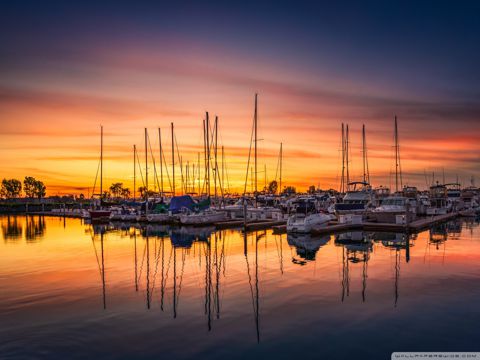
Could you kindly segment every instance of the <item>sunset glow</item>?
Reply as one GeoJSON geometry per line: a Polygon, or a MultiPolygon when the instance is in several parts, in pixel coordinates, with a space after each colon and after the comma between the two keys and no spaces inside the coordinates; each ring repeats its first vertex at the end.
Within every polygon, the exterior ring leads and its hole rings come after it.
{"type": "MultiPolygon", "coordinates": [[[[479,55],[478,42],[453,44],[446,35],[464,37],[475,24],[468,17],[451,33],[439,27],[440,20],[427,25],[425,32],[437,32],[434,39],[415,37],[413,29],[424,26],[413,19],[408,25],[397,22],[388,39],[373,28],[384,26],[383,21],[366,14],[370,25],[348,35],[330,17],[329,9],[305,7],[319,15],[318,20],[307,16],[302,23],[282,11],[273,12],[268,20],[263,18],[269,7],[260,4],[247,23],[248,30],[238,26],[253,5],[233,10],[217,7],[217,15],[222,17],[221,31],[216,30],[214,18],[200,16],[205,12],[193,5],[178,10],[167,7],[156,9],[123,5],[104,22],[101,16],[109,10],[98,5],[95,17],[74,6],[59,6],[55,13],[47,6],[41,8],[42,17],[35,17],[33,9],[20,23],[16,19],[22,11],[13,5],[2,14],[2,27],[9,30],[9,36],[1,35],[0,90],[0,134],[3,178],[33,176],[45,181],[48,195],[91,193],[99,158],[100,124],[105,128],[105,183],[121,182],[133,188],[133,144],[138,146],[140,159],[144,160],[143,129],[147,126],[158,163],[158,127],[162,128],[167,164],[171,167],[169,125],[173,122],[183,164],[197,162],[197,154],[203,150],[202,122],[206,111],[219,116],[220,145],[224,145],[230,192],[243,191],[252,123],[254,94],[259,93],[259,182],[263,185],[265,164],[269,181],[275,178],[280,142],[284,148],[284,183],[304,190],[310,185],[338,188],[340,167],[340,127],[342,122],[350,124],[352,150],[351,173],[354,180],[361,175],[361,126],[365,123],[372,184],[390,186],[393,167],[393,117],[398,116],[404,182],[424,188],[432,182],[432,173],[469,185],[471,177],[479,175],[480,130],[478,92],[478,65],[472,65],[479,55]],[[397,41],[397,31],[405,37],[397,41]],[[140,18],[146,10],[151,16],[140,18]],[[456,53],[454,66],[451,52],[456,53]],[[351,44],[344,43],[352,35],[351,44]],[[291,22],[288,30],[282,25],[291,22]]],[[[346,11],[344,17],[355,25],[366,18],[346,11]]]]}

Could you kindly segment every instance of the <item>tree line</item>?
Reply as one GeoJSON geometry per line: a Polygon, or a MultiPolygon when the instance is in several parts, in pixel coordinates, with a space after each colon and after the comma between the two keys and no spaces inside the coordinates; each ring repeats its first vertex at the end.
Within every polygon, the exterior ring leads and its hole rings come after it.
{"type": "Polygon", "coordinates": [[[8,199],[12,199],[21,197],[22,193],[22,189],[26,198],[36,198],[40,199],[46,196],[46,187],[43,182],[36,179],[32,177],[26,176],[23,182],[23,188],[21,180],[15,179],[3,179],[1,184],[0,193],[0,197],[8,199]]]}

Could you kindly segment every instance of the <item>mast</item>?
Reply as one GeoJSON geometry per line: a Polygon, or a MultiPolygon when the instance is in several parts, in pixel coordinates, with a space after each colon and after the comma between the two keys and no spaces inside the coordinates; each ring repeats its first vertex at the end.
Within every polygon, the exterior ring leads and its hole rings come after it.
{"type": "Polygon", "coordinates": [[[283,143],[281,143],[280,146],[280,169],[279,186],[279,194],[281,193],[282,189],[282,172],[283,154],[283,143]]]}
{"type": "MultiPolygon", "coordinates": [[[[222,177],[221,186],[223,187],[224,191],[223,190],[222,195],[225,191],[224,173],[225,171],[224,153],[224,148],[223,144],[221,148],[222,166],[222,172],[221,179],[222,177]]],[[[222,201],[224,204],[224,196],[222,196],[222,201]]]]}
{"type": "Polygon", "coordinates": [[[158,127],[159,145],[160,156],[160,160],[161,186],[161,196],[162,200],[164,196],[163,177],[163,158],[162,156],[163,152],[162,148],[161,129],[159,128],[158,127]]]}
{"type": "Polygon", "coordinates": [[[341,142],[342,162],[342,172],[341,179],[340,192],[343,193],[345,192],[345,136],[344,123],[342,123],[341,132],[341,142]]]}
{"type": "Polygon", "coordinates": [[[197,155],[197,169],[198,175],[197,173],[198,183],[198,196],[202,195],[201,194],[200,181],[201,172],[200,174],[200,152],[198,152],[197,155]]]}
{"type": "Polygon", "coordinates": [[[403,185],[401,170],[400,155],[399,143],[398,134],[397,117],[395,114],[395,128],[394,132],[395,144],[395,154],[396,172],[395,176],[396,180],[396,192],[400,191],[399,190],[399,183],[401,188],[403,185]]]}
{"type": "Polygon", "coordinates": [[[254,121],[254,155],[255,159],[254,163],[255,171],[255,195],[254,193],[255,199],[255,207],[257,207],[258,206],[257,201],[258,203],[257,186],[257,140],[258,142],[257,133],[257,101],[258,95],[256,92],[255,96],[255,100],[254,121]]]}
{"type": "Polygon", "coordinates": [[[206,113],[206,144],[207,150],[206,148],[207,154],[206,152],[207,161],[206,165],[207,169],[207,189],[208,197],[210,197],[210,145],[209,132],[210,128],[209,121],[209,115],[207,111],[206,113]]]}
{"type": "Polygon", "coordinates": [[[218,118],[216,115],[215,120],[215,143],[214,147],[215,165],[214,179],[215,193],[215,206],[217,206],[217,195],[218,195],[217,191],[217,187],[218,167],[218,162],[217,158],[218,146],[218,118]]]}
{"type": "Polygon", "coordinates": [[[346,166],[346,186],[348,192],[350,190],[350,186],[349,165],[349,126],[347,123],[346,128],[345,144],[346,150],[345,156],[346,166]]]}
{"type": "Polygon", "coordinates": [[[264,190],[266,190],[267,186],[267,175],[266,164],[264,164],[264,190]]]}
{"type": "Polygon", "coordinates": [[[134,202],[136,199],[136,145],[133,145],[134,155],[134,173],[133,190],[134,202]]]}
{"type": "Polygon", "coordinates": [[[145,174],[146,172],[145,181],[145,197],[148,203],[148,158],[147,139],[147,128],[145,128],[145,174]]]}
{"type": "MultiPolygon", "coordinates": [[[[103,192],[103,126],[101,126],[101,150],[100,169],[100,200],[101,198],[102,200],[103,192]]],[[[101,200],[100,201],[100,207],[101,205],[101,200]]]]}
{"type": "Polygon", "coordinates": [[[363,151],[362,149],[363,155],[363,179],[364,183],[370,183],[369,175],[368,162],[367,152],[366,139],[365,125],[363,125],[362,130],[362,145],[363,151]]]}
{"type": "Polygon", "coordinates": [[[175,161],[174,142],[174,126],[172,121],[171,126],[171,132],[172,150],[172,196],[175,196],[175,161]]]}

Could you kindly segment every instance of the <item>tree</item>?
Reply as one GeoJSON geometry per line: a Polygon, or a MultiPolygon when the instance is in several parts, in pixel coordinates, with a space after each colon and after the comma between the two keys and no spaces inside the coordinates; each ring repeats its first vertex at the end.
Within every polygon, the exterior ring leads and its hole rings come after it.
{"type": "Polygon", "coordinates": [[[46,187],[43,182],[39,181],[32,177],[31,177],[26,176],[24,180],[24,191],[27,198],[34,198],[36,197],[40,199],[46,195],[46,187]]]}
{"type": "Polygon", "coordinates": [[[36,179],[32,177],[26,176],[23,182],[23,189],[26,196],[26,197],[30,198],[34,198],[36,195],[36,179]]]}
{"type": "Polygon", "coordinates": [[[139,187],[138,190],[139,194],[140,192],[140,197],[144,197],[146,192],[146,188],[144,187],[139,187]]]}
{"type": "Polygon", "coordinates": [[[16,198],[20,196],[22,189],[22,184],[19,180],[15,179],[4,179],[3,178],[0,192],[2,196],[2,197],[9,198],[16,198]]]}
{"type": "Polygon", "coordinates": [[[316,191],[316,187],[314,185],[310,185],[312,186],[309,186],[308,191],[309,194],[314,194],[316,191]]]}
{"type": "Polygon", "coordinates": [[[122,188],[121,193],[122,197],[126,200],[127,199],[130,197],[130,192],[129,188],[122,188]]]}
{"type": "Polygon", "coordinates": [[[274,180],[270,182],[268,186],[268,192],[272,194],[276,194],[278,190],[278,185],[277,181],[274,180]]]}
{"type": "Polygon", "coordinates": [[[289,195],[296,194],[296,188],[292,186],[287,186],[287,188],[286,186],[282,192],[284,194],[289,195]]]}
{"type": "Polygon", "coordinates": [[[41,199],[41,198],[45,197],[46,193],[46,187],[42,181],[37,181],[36,183],[35,190],[37,191],[35,191],[37,198],[41,199]]]}
{"type": "Polygon", "coordinates": [[[113,196],[113,197],[118,198],[122,195],[123,183],[114,183],[109,187],[110,191],[113,196]]]}

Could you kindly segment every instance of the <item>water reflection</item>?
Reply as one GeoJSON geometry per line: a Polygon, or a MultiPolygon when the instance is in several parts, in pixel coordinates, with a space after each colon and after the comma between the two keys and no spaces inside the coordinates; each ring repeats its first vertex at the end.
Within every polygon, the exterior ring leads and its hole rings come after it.
{"type": "MultiPolygon", "coordinates": [[[[267,350],[272,342],[280,346],[276,338],[299,340],[300,336],[291,331],[291,323],[308,335],[307,327],[311,327],[319,334],[326,335],[316,322],[341,329],[346,319],[354,319],[372,336],[382,336],[381,330],[371,330],[368,324],[373,313],[380,323],[384,317],[394,319],[401,313],[411,321],[416,322],[404,310],[418,308],[433,310],[432,298],[442,303],[442,297],[458,302],[459,296],[451,297],[450,288],[464,289],[479,268],[473,254],[480,249],[480,236],[477,221],[458,221],[439,225],[418,235],[398,233],[355,231],[323,236],[289,235],[275,235],[270,231],[245,232],[236,230],[217,231],[211,227],[196,228],[130,224],[85,225],[73,219],[67,219],[64,231],[63,219],[14,217],[1,217],[3,241],[1,254],[9,254],[1,261],[10,260],[3,268],[20,276],[25,284],[22,295],[35,299],[35,292],[48,291],[59,296],[47,296],[55,305],[55,310],[64,308],[74,293],[77,297],[69,312],[84,304],[95,304],[82,313],[89,321],[81,326],[87,327],[96,321],[106,325],[111,320],[109,331],[113,334],[119,330],[114,326],[121,325],[143,334],[149,329],[167,339],[158,341],[165,347],[168,340],[190,331],[193,337],[205,340],[198,348],[202,349],[210,343],[220,347],[220,339],[232,338],[245,344],[249,342],[261,343],[267,350]],[[432,259],[449,256],[449,263],[421,260],[432,248],[432,259]],[[17,239],[30,240],[45,238],[29,247],[17,239]],[[67,257],[78,252],[78,263],[67,257]],[[442,285],[446,276],[449,280],[449,288],[442,285]],[[42,271],[47,275],[40,276],[34,274],[42,271]],[[26,257],[25,248],[32,252],[26,257]],[[16,242],[7,242],[14,237],[16,242]]],[[[25,306],[42,318],[41,305],[16,299],[18,280],[12,280],[2,288],[0,299],[0,316],[25,306]]],[[[68,324],[69,316],[65,315],[64,323],[68,324]]],[[[174,349],[170,355],[183,349],[174,349]]]]}
{"type": "Polygon", "coordinates": [[[367,278],[368,270],[368,263],[373,246],[371,235],[362,231],[355,231],[351,232],[347,232],[335,235],[335,245],[342,247],[342,258],[341,301],[343,302],[350,294],[350,264],[362,264],[362,302],[366,301],[367,278]]]}
{"type": "Polygon", "coordinates": [[[292,257],[292,263],[300,265],[306,265],[308,261],[314,261],[317,253],[321,247],[327,244],[330,240],[330,235],[317,236],[313,236],[308,234],[288,234],[287,237],[288,244],[296,249],[296,253],[300,259],[296,257],[292,257]]]}
{"type": "Polygon", "coordinates": [[[2,231],[3,237],[5,242],[12,241],[16,241],[21,239],[22,238],[22,234],[23,232],[21,223],[19,222],[17,217],[15,216],[7,216],[6,220],[2,221],[2,231]]]}

